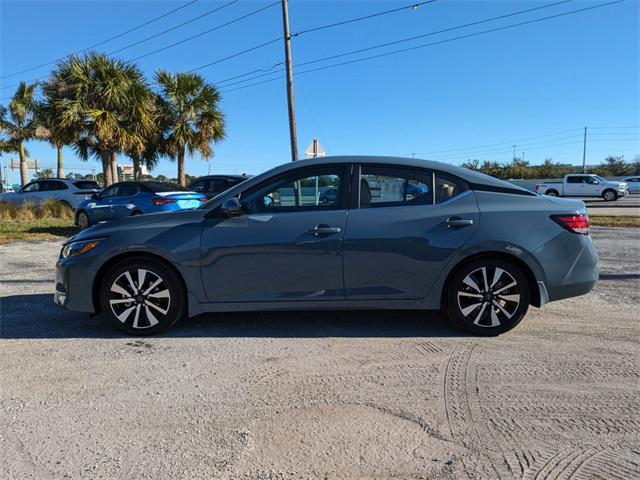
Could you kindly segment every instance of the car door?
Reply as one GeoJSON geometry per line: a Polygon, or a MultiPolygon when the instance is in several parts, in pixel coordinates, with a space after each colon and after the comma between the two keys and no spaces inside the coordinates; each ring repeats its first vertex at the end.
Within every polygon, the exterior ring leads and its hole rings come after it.
{"type": "Polygon", "coordinates": [[[588,177],[583,177],[584,182],[583,187],[583,195],[588,196],[600,196],[603,189],[601,184],[599,180],[593,177],[586,176],[588,177]]]}
{"type": "Polygon", "coordinates": [[[359,190],[359,194],[354,196],[359,201],[350,212],[343,248],[345,288],[347,300],[388,299],[419,299],[424,297],[452,255],[466,243],[477,227],[479,212],[475,197],[463,180],[426,170],[395,166],[365,165],[361,167],[360,175],[353,188],[359,190]]]}
{"type": "Polygon", "coordinates": [[[120,218],[130,216],[136,208],[134,196],[141,191],[140,190],[139,184],[122,182],[118,184],[116,194],[112,197],[110,202],[111,206],[111,218],[120,218]]]}
{"type": "Polygon", "coordinates": [[[243,192],[240,197],[244,213],[238,218],[210,218],[204,221],[201,239],[201,272],[208,299],[212,302],[255,302],[344,300],[341,251],[347,216],[347,204],[349,167],[343,164],[298,168],[273,177],[243,192]],[[338,188],[340,195],[331,203],[319,203],[319,188],[328,185],[338,188]]]}
{"type": "Polygon", "coordinates": [[[584,176],[568,176],[564,184],[564,195],[569,196],[580,196],[584,194],[584,176]]]}
{"type": "Polygon", "coordinates": [[[97,222],[109,220],[111,217],[111,201],[116,196],[119,186],[117,183],[106,188],[99,194],[97,198],[87,204],[87,208],[92,222],[97,222]]]}
{"type": "Polygon", "coordinates": [[[42,181],[34,181],[26,185],[19,191],[15,197],[16,199],[16,203],[25,203],[29,202],[38,203],[40,200],[40,189],[42,185],[42,181]]]}

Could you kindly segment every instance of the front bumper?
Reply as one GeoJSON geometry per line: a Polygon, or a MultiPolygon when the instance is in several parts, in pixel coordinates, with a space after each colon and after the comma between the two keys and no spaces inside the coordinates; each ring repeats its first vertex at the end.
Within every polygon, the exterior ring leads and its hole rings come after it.
{"type": "Polygon", "coordinates": [[[68,310],[80,312],[95,313],[96,310],[94,305],[92,292],[93,280],[93,276],[90,272],[89,265],[82,261],[81,257],[77,258],[73,257],[67,259],[59,258],[56,265],[54,303],[68,310]]]}

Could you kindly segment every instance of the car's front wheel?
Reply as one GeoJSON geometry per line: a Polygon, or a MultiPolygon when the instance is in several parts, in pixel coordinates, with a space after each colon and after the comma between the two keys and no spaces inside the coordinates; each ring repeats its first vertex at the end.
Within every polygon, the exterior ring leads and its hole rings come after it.
{"type": "Polygon", "coordinates": [[[605,190],[607,191],[603,192],[603,199],[606,201],[613,201],[617,200],[618,197],[616,192],[613,190],[605,190]]]}
{"type": "Polygon", "coordinates": [[[169,267],[162,262],[152,259],[133,258],[122,261],[111,268],[103,278],[100,288],[101,309],[117,329],[132,335],[153,335],[169,329],[182,317],[184,309],[184,295],[181,282],[177,274],[169,267]]]}
{"type": "Polygon", "coordinates": [[[446,298],[446,312],[453,324],[457,327],[476,334],[489,336],[501,334],[515,327],[525,317],[530,301],[530,287],[526,276],[518,265],[507,260],[486,258],[470,261],[456,271],[448,286],[446,298]]]}
{"type": "Polygon", "coordinates": [[[77,218],[77,222],[76,222],[80,230],[84,230],[90,227],[90,221],[88,216],[86,212],[82,211],[78,213],[77,218]]]}

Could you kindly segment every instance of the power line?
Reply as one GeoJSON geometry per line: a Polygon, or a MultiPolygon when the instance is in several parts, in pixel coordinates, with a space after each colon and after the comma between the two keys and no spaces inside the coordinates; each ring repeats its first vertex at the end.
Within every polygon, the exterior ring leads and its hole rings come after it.
{"type": "MultiPolygon", "coordinates": [[[[280,2],[276,1],[268,5],[252,11],[199,33],[157,49],[127,60],[132,62],[152,55],[174,47],[205,35],[252,16],[261,12],[278,4],[280,2]]],[[[114,51],[108,53],[109,55],[139,44],[179,27],[172,27],[172,28],[148,38],[114,51]]],[[[238,2],[240,0],[233,0],[207,13],[212,13],[227,7],[238,2]]],[[[0,87],[5,89],[17,86],[17,84],[0,87]]],[[[44,77],[39,77],[29,81],[29,83],[40,79],[44,77]]],[[[241,55],[240,54],[228,56],[231,58],[241,55]]],[[[260,47],[249,49],[246,51],[251,51],[260,47]]],[[[212,65],[220,62],[216,61],[210,64],[212,65]]],[[[184,23],[190,23],[189,21],[184,23]]]]}
{"type": "MultiPolygon", "coordinates": [[[[513,12],[455,26],[410,37],[367,47],[333,55],[319,58],[303,62],[296,64],[295,67],[299,67],[312,64],[373,50],[426,37],[461,29],[510,17],[528,13],[545,8],[549,8],[573,1],[574,0],[561,0],[561,1],[545,5],[513,12]]],[[[271,70],[282,64],[282,61],[267,68],[256,70],[261,71],[271,70]]],[[[271,74],[272,72],[252,77],[255,79],[271,74]]],[[[245,81],[250,81],[250,78],[245,81]]],[[[245,76],[246,74],[240,75],[245,76]]]]}
{"type": "Polygon", "coordinates": [[[439,34],[466,28],[473,26],[511,17],[528,13],[539,10],[553,7],[574,1],[572,0],[562,0],[557,2],[532,8],[517,11],[506,14],[488,18],[451,27],[405,38],[390,42],[380,44],[335,55],[325,57],[301,63],[296,66],[302,66],[355,54],[408,42],[422,38],[439,34]]]}
{"type": "Polygon", "coordinates": [[[135,61],[174,47],[200,37],[217,30],[252,16],[277,5],[281,2],[276,1],[265,6],[242,15],[222,24],[216,26],[192,36],[186,38],[152,51],[129,60],[130,61],[135,61]]]}
{"type": "Polygon", "coordinates": [[[107,55],[111,55],[128,49],[141,44],[182,27],[219,11],[234,4],[239,2],[239,0],[233,0],[229,2],[183,22],[168,29],[162,31],[138,41],[112,51],[108,52],[107,55]]]}
{"type": "MultiPolygon", "coordinates": [[[[623,2],[624,0],[615,0],[609,2],[539,18],[498,27],[438,41],[405,48],[383,53],[314,68],[296,72],[295,75],[299,75],[347,65],[420,49],[486,34],[517,27],[584,12],[623,2]]],[[[227,90],[225,92],[230,92],[275,81],[283,77],[278,77],[227,90]]],[[[353,52],[345,53],[323,58],[322,61],[343,56],[347,54],[353,54],[353,52]]],[[[261,74],[243,81],[250,81],[266,75],[261,74]]],[[[374,46],[366,49],[361,49],[360,52],[370,50],[378,47],[374,46]]],[[[315,61],[304,62],[308,64],[315,61]]],[[[298,63],[296,67],[301,66],[298,63]]]]}
{"type": "MultiPolygon", "coordinates": [[[[429,0],[397,8],[346,20],[334,23],[311,28],[294,33],[289,36],[292,38],[308,33],[360,21],[389,14],[409,9],[415,10],[423,5],[435,2],[436,0],[429,0]]],[[[276,42],[282,39],[280,36],[279,38],[260,44],[238,53],[200,66],[189,71],[196,71],[213,65],[230,58],[233,58],[242,54],[250,52],[276,42]]],[[[262,71],[264,69],[259,69],[230,78],[229,80],[237,78],[262,71]]],[[[285,63],[283,62],[279,62],[274,66],[282,65],[285,63]]],[[[573,0],[564,0],[568,2],[573,0]]],[[[224,80],[220,82],[221,84],[224,80]]]]}
{"type": "MultiPolygon", "coordinates": [[[[180,10],[188,7],[200,0],[193,0],[181,6],[171,10],[161,15],[136,26],[130,29],[108,38],[92,45],[84,48],[74,53],[81,53],[87,51],[133,32],[170,15],[180,10]]],[[[62,59],[57,57],[57,59],[16,72],[2,76],[1,79],[9,78],[24,73],[35,70],[39,68],[53,64],[62,59]]]]}
{"type": "Polygon", "coordinates": [[[410,9],[415,10],[423,5],[435,2],[437,0],[429,0],[393,9],[375,13],[342,21],[334,23],[302,30],[291,34],[291,38],[294,38],[304,34],[321,30],[335,27],[373,18],[410,9]]]}
{"type": "MultiPolygon", "coordinates": [[[[241,51],[213,61],[195,68],[188,71],[193,72],[198,70],[203,69],[222,62],[245,54],[256,50],[275,43],[281,41],[283,37],[279,37],[241,51]]],[[[242,76],[257,72],[259,70],[254,70],[254,71],[239,76],[242,76]]],[[[236,76],[235,79],[240,77],[236,76]]]]}

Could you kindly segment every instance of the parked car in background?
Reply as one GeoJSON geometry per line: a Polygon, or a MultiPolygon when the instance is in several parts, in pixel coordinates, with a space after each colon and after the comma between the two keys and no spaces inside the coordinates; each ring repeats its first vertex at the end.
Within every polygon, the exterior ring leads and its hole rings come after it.
{"type": "Polygon", "coordinates": [[[186,190],[180,190],[178,186],[155,182],[121,182],[112,185],[80,204],[77,209],[75,217],[77,225],[83,230],[99,222],[125,217],[151,213],[182,210],[195,208],[206,202],[206,197],[202,194],[186,190]]]}
{"type": "Polygon", "coordinates": [[[530,305],[540,307],[551,301],[589,293],[598,278],[597,257],[589,233],[589,221],[583,201],[543,196],[480,173],[446,164],[415,159],[364,156],[360,157],[327,157],[291,162],[249,179],[193,210],[122,219],[95,226],[66,241],[57,264],[55,302],[72,311],[101,312],[119,329],[129,334],[156,334],[169,328],[182,317],[211,312],[304,309],[387,309],[442,310],[456,326],[477,334],[494,336],[514,328],[524,317],[530,305]],[[337,189],[335,199],[322,203],[316,193],[318,184],[337,189]]]}
{"type": "Polygon", "coordinates": [[[209,175],[207,176],[199,177],[189,185],[189,189],[204,195],[209,199],[213,198],[220,193],[244,181],[250,177],[246,175],[209,175]]]}
{"type": "Polygon", "coordinates": [[[545,195],[559,197],[601,197],[607,201],[612,201],[616,200],[620,197],[626,196],[629,192],[627,183],[607,180],[595,174],[570,174],[565,176],[563,182],[545,182],[535,186],[536,192],[545,195]]]}
{"type": "Polygon", "coordinates": [[[0,194],[0,201],[6,201],[18,204],[29,202],[40,204],[49,199],[55,199],[67,204],[71,208],[75,209],[83,202],[101,189],[96,181],[86,180],[54,179],[39,179],[29,183],[16,192],[8,192],[0,194]]]}
{"type": "Polygon", "coordinates": [[[319,198],[319,202],[323,204],[336,202],[335,201],[337,197],[338,189],[336,188],[328,188],[321,193],[320,192],[319,198]]]}
{"type": "Polygon", "coordinates": [[[629,192],[632,193],[640,193],[640,176],[631,176],[633,177],[628,177],[624,179],[623,178],[623,182],[627,183],[629,192]]]}

